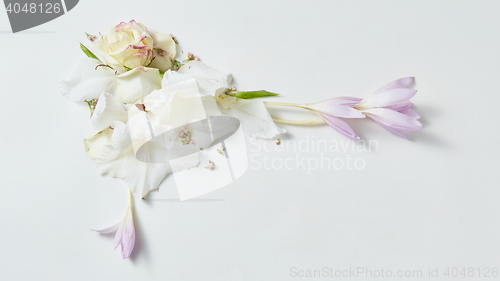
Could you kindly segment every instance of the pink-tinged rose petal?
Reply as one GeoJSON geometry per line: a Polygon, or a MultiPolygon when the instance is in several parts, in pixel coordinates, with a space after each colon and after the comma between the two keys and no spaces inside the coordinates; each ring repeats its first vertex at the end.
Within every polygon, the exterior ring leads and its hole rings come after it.
{"type": "Polygon", "coordinates": [[[398,88],[394,89],[388,90],[373,96],[363,101],[362,105],[364,109],[365,108],[386,107],[394,105],[403,103],[409,101],[417,92],[416,90],[405,88],[398,88]]]}
{"type": "Polygon", "coordinates": [[[417,120],[399,112],[384,108],[374,108],[372,109],[362,111],[368,117],[372,119],[381,125],[397,130],[408,131],[414,131],[422,129],[422,124],[417,120]]]}
{"type": "Polygon", "coordinates": [[[416,119],[420,119],[420,115],[412,109],[408,108],[407,108],[403,110],[400,110],[399,112],[408,116],[411,118],[416,119]]]}
{"type": "Polygon", "coordinates": [[[406,88],[410,86],[414,81],[414,77],[405,77],[398,79],[388,83],[380,88],[373,93],[376,94],[389,90],[399,88],[406,88]]]}
{"type": "Polygon", "coordinates": [[[324,114],[318,113],[318,115],[322,117],[327,124],[338,132],[346,136],[355,140],[359,140],[360,139],[357,135],[350,127],[346,122],[336,117],[331,116],[324,114]]]}

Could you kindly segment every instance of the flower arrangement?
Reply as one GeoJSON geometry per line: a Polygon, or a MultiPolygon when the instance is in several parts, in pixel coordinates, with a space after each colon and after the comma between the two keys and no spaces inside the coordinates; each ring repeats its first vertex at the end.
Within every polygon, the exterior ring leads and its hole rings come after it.
{"type": "MultiPolygon", "coordinates": [[[[92,126],[90,137],[83,140],[85,151],[95,162],[99,174],[121,179],[126,183],[133,195],[142,198],[157,188],[164,178],[175,170],[188,169],[199,166],[208,173],[218,171],[216,160],[211,160],[202,164],[197,156],[191,157],[179,167],[170,167],[161,161],[141,161],[136,153],[156,135],[168,135],[170,142],[194,149],[199,145],[186,124],[213,116],[231,116],[238,119],[244,134],[256,138],[271,139],[286,132],[275,123],[306,125],[325,123],[341,134],[356,140],[361,139],[344,120],[352,118],[369,118],[399,137],[408,138],[404,131],[415,131],[422,128],[418,114],[411,109],[411,99],[417,92],[409,87],[414,83],[414,77],[405,77],[386,84],[367,98],[345,97],[334,97],[321,102],[302,104],[265,101],[260,99],[278,95],[264,90],[254,91],[239,91],[231,86],[232,76],[209,67],[189,52],[184,60],[178,60],[177,40],[173,36],[159,33],[151,34],[144,25],[133,20],[127,23],[123,22],[111,28],[107,35],[87,35],[91,47],[80,44],[87,57],[80,59],[73,69],[59,84],[58,93],[76,103],[85,103],[89,106],[92,126]],[[283,106],[301,108],[315,113],[320,118],[313,120],[286,120],[271,116],[267,110],[268,106],[283,106]]],[[[103,233],[116,232],[115,248],[120,246],[123,259],[129,258],[134,248],[135,234],[130,199],[123,220],[108,228],[96,231],[103,233]]],[[[215,149],[221,157],[227,157],[223,144],[215,149]]],[[[280,145],[280,140],[276,139],[276,144],[280,145]]]]}

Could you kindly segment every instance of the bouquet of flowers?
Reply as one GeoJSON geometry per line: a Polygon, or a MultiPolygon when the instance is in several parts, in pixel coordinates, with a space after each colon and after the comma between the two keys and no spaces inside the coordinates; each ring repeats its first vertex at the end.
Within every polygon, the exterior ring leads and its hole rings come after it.
{"type": "MultiPolygon", "coordinates": [[[[264,101],[260,98],[278,95],[264,90],[252,91],[239,91],[231,86],[232,76],[207,66],[191,53],[184,54],[185,58],[180,58],[177,41],[173,36],[159,33],[151,34],[144,25],[133,20],[127,23],[123,22],[111,28],[107,35],[88,35],[89,47],[79,44],[87,57],[80,59],[58,86],[59,93],[74,102],[87,104],[90,110],[91,131],[88,138],[84,139],[85,152],[94,160],[99,174],[121,179],[126,183],[133,195],[143,199],[149,192],[156,189],[167,175],[180,170],[201,169],[207,173],[216,171],[219,164],[212,159],[202,161],[196,150],[202,150],[219,143],[214,149],[220,155],[227,156],[224,138],[241,129],[248,137],[271,139],[286,132],[275,123],[306,125],[325,123],[341,134],[355,140],[361,139],[344,120],[351,118],[369,118],[399,137],[408,138],[404,131],[415,131],[421,129],[420,116],[412,109],[410,100],[417,92],[410,88],[415,78],[405,77],[386,84],[367,98],[347,97],[334,97],[324,101],[304,104],[264,101]],[[268,106],[281,106],[301,108],[315,113],[319,118],[314,120],[286,120],[271,116],[267,110],[268,106]],[[164,160],[153,159],[160,153],[150,145],[158,136],[162,138],[161,146],[168,147],[170,153],[181,153],[184,161],[170,165],[164,160]],[[214,128],[218,128],[222,137],[214,137],[214,128]],[[203,132],[209,132],[205,137],[212,141],[204,142],[203,132]],[[233,119],[216,119],[225,116],[233,119]]],[[[97,231],[101,233],[116,232],[115,247],[121,246],[122,257],[127,259],[134,250],[135,234],[130,199],[126,212],[122,220],[109,228],[97,231]]]]}

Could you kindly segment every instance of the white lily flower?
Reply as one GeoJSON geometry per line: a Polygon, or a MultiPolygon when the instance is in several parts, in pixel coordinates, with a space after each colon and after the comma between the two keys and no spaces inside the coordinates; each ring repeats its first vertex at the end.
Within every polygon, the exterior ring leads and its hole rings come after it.
{"type": "Polygon", "coordinates": [[[114,93],[114,82],[115,76],[114,71],[107,67],[97,67],[97,65],[101,64],[97,59],[87,58],[80,59],[66,77],[60,81],[57,89],[60,94],[74,102],[78,102],[89,101],[98,98],[102,92],[107,92],[114,93]]]}
{"type": "Polygon", "coordinates": [[[180,68],[178,72],[182,74],[187,74],[196,79],[200,93],[203,95],[209,95],[214,96],[226,92],[229,87],[230,87],[232,82],[232,78],[231,73],[227,75],[215,69],[209,67],[203,63],[199,61],[189,61],[180,68]]]}
{"type": "Polygon", "coordinates": [[[130,131],[129,126],[120,121],[114,122],[114,131],[111,137],[111,145],[107,145],[103,146],[99,155],[96,160],[97,171],[101,175],[107,175],[124,180],[131,190],[133,194],[140,197],[144,197],[148,192],[157,188],[168,172],[166,164],[160,163],[145,163],[137,159],[135,154],[130,131]]]}
{"type": "Polygon", "coordinates": [[[154,68],[141,67],[137,67],[133,69],[116,76],[115,90],[117,95],[123,103],[131,104],[142,103],[142,99],[153,91],[161,88],[161,83],[162,79],[158,69],[154,68]]]}
{"type": "MultiPolygon", "coordinates": [[[[204,97],[202,99],[207,111],[213,111],[208,115],[220,115],[220,111],[225,114],[235,117],[239,119],[246,134],[255,137],[269,139],[279,134],[285,133],[287,131],[276,126],[262,101],[258,100],[252,100],[238,99],[224,94],[231,85],[232,79],[231,74],[227,75],[219,71],[209,67],[199,61],[189,61],[178,70],[179,73],[195,78],[199,91],[204,97]],[[214,109],[213,104],[213,100],[204,96],[213,96],[219,103],[223,109],[219,110],[214,109]]],[[[162,82],[162,86],[167,83],[162,82]]],[[[167,81],[172,80],[170,77],[167,81]]],[[[167,76],[165,74],[164,80],[167,76]]]]}
{"type": "Polygon", "coordinates": [[[223,114],[235,117],[240,121],[244,132],[251,137],[258,137],[266,139],[274,138],[276,135],[285,133],[287,130],[277,127],[263,102],[257,99],[238,99],[234,97],[226,95],[218,95],[214,97],[222,107],[221,111],[223,114]]]}
{"type": "Polygon", "coordinates": [[[100,96],[98,100],[97,104],[91,118],[95,131],[101,131],[113,125],[115,121],[120,121],[126,123],[128,119],[128,115],[126,106],[115,96],[109,93],[104,92],[100,96]]]}
{"type": "Polygon", "coordinates": [[[221,115],[211,96],[200,96],[197,80],[188,75],[170,71],[165,72],[162,84],[162,89],[153,92],[144,98],[144,105],[154,116],[154,120],[153,124],[155,128],[167,126],[171,128],[175,128],[192,122],[198,120],[206,119],[208,113],[212,116],[221,115]]]}

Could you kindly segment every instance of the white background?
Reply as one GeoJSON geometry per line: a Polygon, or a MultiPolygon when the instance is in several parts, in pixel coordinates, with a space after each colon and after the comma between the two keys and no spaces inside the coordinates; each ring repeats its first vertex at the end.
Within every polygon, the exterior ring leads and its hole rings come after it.
{"type": "MultiPolygon", "coordinates": [[[[2,105],[0,111],[0,180],[0,280],[309,280],[291,276],[293,266],[299,270],[330,268],[368,267],[373,270],[423,270],[424,281],[429,267],[438,268],[441,278],[446,267],[500,267],[500,192],[498,188],[499,143],[498,117],[500,64],[500,1],[219,1],[81,1],[69,14],[19,34],[11,34],[6,12],[0,12],[0,73],[2,105]],[[107,227],[120,219],[125,209],[126,186],[119,180],[98,176],[81,143],[89,129],[88,108],[70,102],[56,94],[57,82],[83,54],[77,42],[85,42],[84,32],[106,34],[112,25],[135,18],[153,30],[176,35],[185,51],[192,51],[210,66],[233,74],[238,88],[242,90],[265,89],[282,93],[274,101],[311,102],[342,95],[363,97],[385,83],[403,76],[416,76],[418,94],[413,100],[422,118],[423,130],[410,134],[410,141],[396,137],[368,119],[350,123],[362,139],[378,141],[378,151],[255,151],[257,146],[249,144],[250,168],[243,177],[230,185],[194,200],[180,202],[175,188],[165,183],[159,194],[135,202],[136,247],[131,259],[123,261],[118,250],[113,251],[113,236],[100,235],[88,229],[107,227]],[[271,159],[293,157],[320,159],[321,153],[330,158],[362,157],[366,164],[364,169],[289,169],[255,169],[265,156],[271,159]]],[[[290,132],[281,140],[336,140],[346,145],[349,140],[326,126],[304,127],[282,126],[290,132]]],[[[272,141],[267,141],[267,148],[277,150],[272,141]]],[[[331,280],[336,278],[312,278],[311,280],[331,280]]],[[[357,280],[374,280],[360,275],[357,280]]],[[[311,118],[306,113],[298,118],[311,118]]]]}

